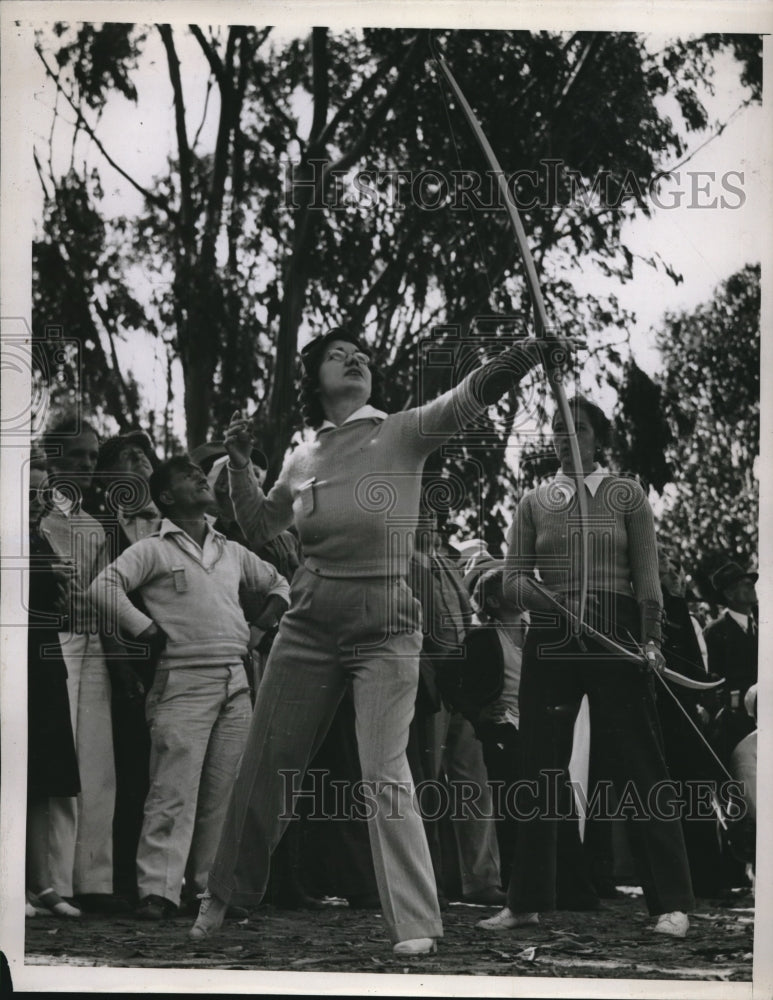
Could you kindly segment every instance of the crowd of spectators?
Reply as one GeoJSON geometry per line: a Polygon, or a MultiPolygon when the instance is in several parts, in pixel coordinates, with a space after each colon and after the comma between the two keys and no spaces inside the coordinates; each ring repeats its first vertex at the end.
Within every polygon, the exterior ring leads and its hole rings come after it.
{"type": "MultiPolygon", "coordinates": [[[[226,448],[216,441],[161,463],[148,435],[140,430],[101,440],[89,422],[64,420],[50,426],[33,450],[29,471],[29,534],[27,915],[50,914],[65,919],[133,910],[138,919],[158,920],[180,912],[195,914],[214,856],[230,784],[240,759],[262,670],[304,552],[292,528],[253,552],[236,519],[228,488],[226,448]]],[[[507,795],[522,775],[520,679],[531,614],[507,596],[504,555],[424,510],[407,579],[424,612],[419,684],[407,753],[427,836],[441,909],[453,900],[502,906],[517,854],[519,823],[507,795]],[[459,790],[477,789],[473,801],[459,802],[459,790]]],[[[749,883],[756,799],[757,576],[728,557],[713,573],[711,593],[697,594],[676,554],[661,546],[659,568],[664,610],[662,650],[671,672],[695,680],[725,679],[712,690],[689,689],[667,680],[656,689],[658,714],[668,774],[678,781],[705,780],[720,790],[729,773],[742,779],[746,819],[733,821],[733,800],[718,791],[709,816],[688,811],[681,819],[694,891],[710,897],[749,883]]],[[[379,900],[365,821],[332,800],[335,787],[354,785],[360,777],[352,703],[346,696],[306,776],[301,805],[274,854],[267,901],[275,905],[318,909],[332,904],[377,909],[379,900]],[[321,806],[329,819],[309,818],[321,806]]],[[[584,817],[567,772],[559,781],[558,798],[564,807],[556,838],[557,907],[590,910],[637,876],[613,825],[584,817]]],[[[588,791],[600,780],[591,725],[588,791]]],[[[268,462],[255,448],[252,471],[262,484],[268,462]]]]}

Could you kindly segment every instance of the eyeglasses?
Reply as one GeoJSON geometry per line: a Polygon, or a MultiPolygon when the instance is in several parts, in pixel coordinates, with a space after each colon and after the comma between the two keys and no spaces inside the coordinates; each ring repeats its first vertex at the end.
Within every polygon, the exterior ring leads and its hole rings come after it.
{"type": "Polygon", "coordinates": [[[41,503],[45,504],[50,502],[52,495],[52,491],[50,487],[31,488],[29,490],[29,503],[31,504],[39,500],[41,503]]]}
{"type": "Polygon", "coordinates": [[[368,355],[361,351],[357,350],[353,352],[347,352],[340,348],[333,348],[327,354],[325,360],[343,363],[353,357],[360,365],[369,365],[371,359],[368,355]]]}

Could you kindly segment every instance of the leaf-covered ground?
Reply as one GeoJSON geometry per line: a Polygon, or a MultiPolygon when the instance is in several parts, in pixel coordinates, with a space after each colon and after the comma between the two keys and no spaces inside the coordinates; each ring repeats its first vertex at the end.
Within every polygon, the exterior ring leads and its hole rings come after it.
{"type": "Polygon", "coordinates": [[[455,903],[444,913],[445,934],[435,955],[412,960],[399,959],[392,954],[379,914],[336,906],[320,912],[278,910],[267,906],[257,909],[247,921],[226,923],[224,930],[211,940],[195,944],[186,937],[191,918],[176,918],[160,923],[143,923],[130,916],[118,918],[89,917],[70,922],[40,916],[26,922],[26,960],[28,964],[240,970],[275,970],[444,974],[490,976],[537,976],[745,981],[751,979],[753,938],[753,899],[740,895],[721,903],[703,904],[695,911],[689,936],[681,941],[654,935],[641,898],[628,896],[605,902],[603,911],[592,913],[556,913],[544,918],[542,927],[502,933],[485,932],[474,927],[477,920],[495,910],[455,903]]]}

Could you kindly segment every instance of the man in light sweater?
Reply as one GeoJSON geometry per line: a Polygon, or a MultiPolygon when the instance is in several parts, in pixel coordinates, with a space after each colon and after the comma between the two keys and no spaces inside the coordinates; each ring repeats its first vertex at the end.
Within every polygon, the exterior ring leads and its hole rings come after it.
{"type": "Polygon", "coordinates": [[[215,854],[228,795],[242,753],[252,711],[243,661],[250,632],[239,601],[239,585],[264,592],[268,598],[260,617],[263,628],[273,626],[289,604],[289,585],[277,571],[240,544],[228,541],[214,529],[205,511],[214,499],[204,472],[183,455],[163,463],[150,478],[150,494],[163,516],[159,531],[127,548],[93,583],[89,594],[105,616],[107,626],[159,649],[160,656],[155,678],[145,704],[151,739],[150,783],[137,857],[139,917],[156,921],[172,914],[179,905],[184,876],[187,890],[203,890],[215,854]],[[127,595],[137,590],[148,613],[138,610],[127,595]]]}

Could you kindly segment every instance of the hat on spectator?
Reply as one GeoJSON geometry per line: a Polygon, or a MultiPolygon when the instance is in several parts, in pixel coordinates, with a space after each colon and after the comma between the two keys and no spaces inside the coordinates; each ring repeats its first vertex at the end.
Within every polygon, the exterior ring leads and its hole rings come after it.
{"type": "Polygon", "coordinates": [[[471,556],[464,565],[463,570],[463,581],[465,586],[471,594],[480,579],[485,573],[493,569],[500,569],[504,568],[504,561],[500,558],[494,556],[486,550],[484,550],[471,556]]]}
{"type": "Polygon", "coordinates": [[[131,445],[136,445],[142,448],[154,469],[158,466],[159,460],[149,436],[145,431],[137,430],[108,438],[100,445],[95,469],[98,473],[111,469],[124,448],[131,445]]]}
{"type": "Polygon", "coordinates": [[[757,581],[759,577],[757,573],[750,572],[743,570],[741,566],[733,561],[728,561],[711,575],[711,583],[715,590],[720,594],[743,579],[750,579],[753,583],[757,581]]]}
{"type": "MultiPolygon", "coordinates": [[[[215,461],[227,455],[227,450],[223,441],[214,441],[197,446],[190,454],[191,461],[198,465],[206,473],[210,472],[215,461]]],[[[264,453],[255,446],[251,452],[251,462],[263,469],[268,469],[268,461],[264,453]]]]}
{"type": "Polygon", "coordinates": [[[314,374],[321,364],[323,351],[329,343],[336,340],[348,342],[369,355],[370,351],[352,331],[345,327],[334,327],[324,333],[314,338],[302,348],[300,353],[302,366],[306,374],[314,374]]]}

